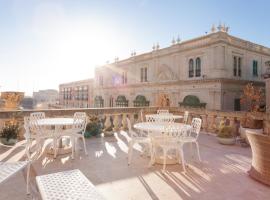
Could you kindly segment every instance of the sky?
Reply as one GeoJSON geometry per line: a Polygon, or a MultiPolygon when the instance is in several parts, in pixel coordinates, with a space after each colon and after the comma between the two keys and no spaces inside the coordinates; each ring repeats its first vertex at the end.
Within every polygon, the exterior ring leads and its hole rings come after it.
{"type": "Polygon", "coordinates": [[[158,42],[161,48],[169,46],[173,38],[179,36],[182,41],[203,35],[210,30],[212,24],[224,23],[230,27],[230,34],[265,46],[270,47],[270,16],[269,11],[270,1],[266,0],[249,1],[245,0],[184,0],[89,0],[0,0],[0,91],[14,90],[26,92],[27,95],[31,95],[33,91],[37,91],[41,89],[57,89],[60,83],[92,78],[94,78],[94,68],[103,65],[108,61],[113,62],[115,57],[119,57],[120,60],[129,57],[133,49],[139,54],[151,51],[153,44],[158,42]]]}

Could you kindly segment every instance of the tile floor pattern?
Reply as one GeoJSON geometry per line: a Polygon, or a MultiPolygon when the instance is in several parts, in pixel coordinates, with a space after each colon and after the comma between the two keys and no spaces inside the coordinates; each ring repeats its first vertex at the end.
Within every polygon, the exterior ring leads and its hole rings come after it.
{"type": "MultiPolygon", "coordinates": [[[[183,174],[181,164],[167,166],[165,174],[161,170],[162,166],[158,165],[148,168],[149,157],[140,155],[139,151],[134,151],[133,161],[129,167],[127,164],[127,143],[128,137],[126,133],[122,131],[111,137],[86,139],[89,156],[84,155],[83,151],[77,151],[75,159],[72,161],[70,155],[64,155],[55,159],[45,153],[33,166],[38,175],[79,168],[86,176],[97,188],[100,193],[109,200],[148,200],[152,199],[177,200],[186,199],[215,200],[231,200],[244,199],[257,200],[270,199],[270,188],[255,181],[248,176],[246,172],[249,169],[251,161],[251,152],[250,148],[244,148],[237,145],[231,146],[226,146],[218,144],[214,136],[205,134],[200,134],[199,141],[203,162],[199,163],[193,159],[189,151],[189,146],[185,149],[186,153],[186,159],[189,164],[187,174],[183,174]]],[[[24,178],[21,172],[0,186],[0,199],[6,200],[39,199],[38,194],[33,184],[32,187],[32,196],[26,196],[24,178]]],[[[0,161],[12,161],[24,159],[23,141],[10,149],[4,146],[0,146],[0,161]]],[[[139,150],[139,146],[135,147],[139,150]]]]}

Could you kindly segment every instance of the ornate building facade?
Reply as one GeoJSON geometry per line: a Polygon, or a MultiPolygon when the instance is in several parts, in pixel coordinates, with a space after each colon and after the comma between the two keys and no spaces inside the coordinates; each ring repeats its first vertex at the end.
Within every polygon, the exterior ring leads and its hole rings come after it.
{"type": "Polygon", "coordinates": [[[114,63],[104,65],[96,68],[95,73],[93,107],[99,107],[146,106],[171,106],[188,105],[215,110],[242,110],[240,102],[243,86],[252,81],[255,85],[264,86],[264,81],[262,77],[267,68],[265,63],[270,60],[270,48],[265,47],[233,36],[228,33],[228,28],[224,26],[219,26],[217,30],[213,26],[211,33],[188,41],[173,40],[171,46],[161,49],[158,44],[153,46],[153,51],[139,55],[133,52],[130,58],[119,61],[117,58],[114,63]]]}

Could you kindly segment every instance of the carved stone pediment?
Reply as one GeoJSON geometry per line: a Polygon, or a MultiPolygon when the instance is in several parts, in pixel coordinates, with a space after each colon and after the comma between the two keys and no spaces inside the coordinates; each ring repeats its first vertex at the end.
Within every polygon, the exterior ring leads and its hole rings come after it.
{"type": "Polygon", "coordinates": [[[161,81],[165,81],[176,80],[177,78],[177,77],[168,65],[164,64],[160,66],[158,70],[157,77],[158,80],[161,81]]]}

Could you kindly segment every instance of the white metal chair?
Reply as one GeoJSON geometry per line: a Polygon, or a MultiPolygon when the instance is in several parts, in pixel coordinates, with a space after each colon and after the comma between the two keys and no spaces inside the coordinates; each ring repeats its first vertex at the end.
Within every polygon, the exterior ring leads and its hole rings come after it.
{"type": "Polygon", "coordinates": [[[191,126],[191,130],[186,131],[186,134],[181,137],[179,141],[180,143],[180,153],[182,161],[182,166],[183,164],[184,171],[186,171],[185,166],[185,162],[183,150],[184,144],[189,143],[190,143],[192,152],[193,154],[192,145],[194,143],[195,143],[197,151],[198,158],[201,163],[201,158],[199,149],[199,145],[197,140],[200,132],[202,120],[199,118],[193,118],[192,121],[191,126]]]}
{"type": "Polygon", "coordinates": [[[188,123],[189,112],[187,111],[184,112],[183,123],[186,124],[188,123]]]}
{"type": "Polygon", "coordinates": [[[31,113],[30,116],[32,118],[33,120],[33,118],[37,120],[42,119],[46,118],[45,117],[45,113],[43,112],[33,112],[35,113],[31,113]]]}
{"type": "Polygon", "coordinates": [[[169,114],[169,110],[157,110],[157,114],[169,114]]]}
{"type": "Polygon", "coordinates": [[[128,143],[128,165],[130,165],[132,157],[133,152],[133,148],[134,144],[143,144],[148,145],[150,152],[151,150],[151,141],[149,137],[143,132],[135,132],[132,128],[130,120],[127,118],[126,118],[129,131],[130,136],[131,138],[129,142],[128,143]]]}
{"type": "Polygon", "coordinates": [[[26,154],[29,160],[31,160],[31,151],[32,143],[35,139],[38,153],[42,153],[41,152],[43,146],[44,140],[51,138],[55,139],[54,138],[54,135],[52,131],[46,130],[42,126],[38,124],[38,118],[26,117],[28,116],[24,117],[24,126],[25,132],[24,136],[26,140],[26,154]]]}
{"type": "Polygon", "coordinates": [[[30,194],[29,188],[30,176],[30,168],[31,162],[29,161],[18,161],[16,162],[0,162],[0,184],[4,183],[7,180],[18,172],[22,170],[27,167],[26,184],[26,188],[27,194],[30,194]]]}
{"type": "Polygon", "coordinates": [[[72,159],[74,159],[74,155],[76,143],[78,139],[82,139],[84,147],[85,154],[87,155],[88,153],[86,147],[85,138],[84,136],[87,123],[87,116],[85,112],[78,112],[74,113],[72,129],[67,129],[60,135],[63,136],[68,136],[71,138],[72,150],[72,159]]]}

